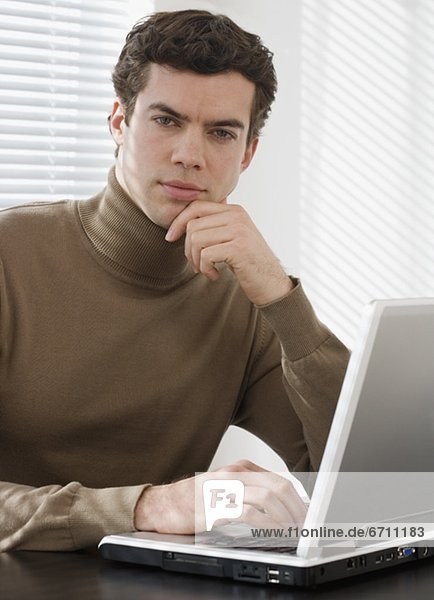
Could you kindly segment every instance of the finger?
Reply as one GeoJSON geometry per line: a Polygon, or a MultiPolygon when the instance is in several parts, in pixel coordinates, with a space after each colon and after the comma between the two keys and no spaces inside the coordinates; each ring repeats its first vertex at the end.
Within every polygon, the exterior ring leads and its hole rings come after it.
{"type": "MultiPolygon", "coordinates": [[[[289,496],[296,501],[298,507],[301,515],[305,515],[306,510],[306,505],[305,503],[298,493],[292,481],[286,477],[276,473],[274,473],[246,459],[242,459],[230,465],[219,469],[220,470],[230,472],[250,472],[265,473],[273,483],[267,484],[268,485],[280,485],[286,490],[285,497],[289,496]]],[[[261,474],[260,476],[250,475],[245,483],[251,483],[256,482],[257,485],[261,485],[259,481],[264,481],[261,474]]]]}
{"type": "Polygon", "coordinates": [[[181,237],[186,231],[188,222],[194,219],[221,212],[228,211],[228,206],[214,202],[199,200],[191,203],[182,211],[177,216],[173,221],[170,226],[165,237],[166,241],[175,241],[181,237]]]}
{"type": "Polygon", "coordinates": [[[247,459],[242,459],[237,461],[232,465],[239,467],[248,471],[259,472],[270,473],[272,472],[251,461],[247,459]]]}
{"type": "Polygon", "coordinates": [[[233,474],[247,486],[250,485],[271,489],[274,493],[284,505],[286,509],[293,517],[295,523],[303,523],[307,512],[307,508],[292,482],[285,477],[268,471],[250,461],[242,460],[230,465],[219,469],[222,477],[224,477],[223,473],[233,474]]]}
{"type": "Polygon", "coordinates": [[[210,229],[192,230],[194,231],[188,230],[186,235],[185,248],[185,254],[188,260],[198,269],[200,268],[200,259],[202,251],[209,246],[214,246],[231,241],[234,238],[235,232],[234,226],[223,225],[219,227],[214,227],[210,229]]]}
{"type": "MultiPolygon", "coordinates": [[[[216,520],[213,525],[213,529],[232,523],[245,523],[263,528],[282,528],[282,523],[278,521],[273,520],[273,518],[257,509],[254,505],[245,504],[241,515],[236,518],[221,518],[216,520]]],[[[284,527],[288,527],[287,523],[284,527]]]]}
{"type": "Polygon", "coordinates": [[[220,467],[214,471],[217,472],[229,472],[227,473],[236,472],[241,472],[245,471],[271,473],[271,472],[258,465],[247,459],[241,459],[224,467],[220,467]]]}
{"type": "Polygon", "coordinates": [[[245,488],[245,493],[251,501],[250,503],[255,503],[260,508],[270,511],[274,518],[279,519],[283,522],[303,523],[305,519],[307,511],[307,507],[298,494],[291,482],[278,476],[265,478],[262,474],[258,479],[258,485],[254,486],[249,486],[245,488]],[[256,500],[253,494],[257,494],[256,500]],[[263,502],[263,506],[260,506],[260,502],[263,502]],[[250,489],[253,490],[250,494],[250,489]]]}
{"type": "Polygon", "coordinates": [[[219,272],[215,265],[216,263],[223,262],[230,264],[229,259],[232,253],[233,242],[231,241],[204,248],[200,251],[199,268],[200,272],[211,280],[214,281],[219,278],[219,272]]]}
{"type": "MultiPolygon", "coordinates": [[[[186,228],[185,246],[184,248],[185,254],[188,260],[192,261],[198,270],[198,260],[192,260],[192,236],[200,231],[216,229],[222,227],[227,226],[229,221],[227,214],[220,213],[218,214],[214,214],[199,218],[194,219],[188,222],[186,228]]],[[[214,244],[218,243],[218,238],[216,237],[212,243],[214,244]]],[[[210,244],[204,244],[204,247],[210,244]]],[[[227,242],[227,239],[222,240],[227,242]]]]}
{"type": "Polygon", "coordinates": [[[296,523],[303,523],[305,519],[307,511],[306,505],[298,493],[292,482],[283,477],[273,474],[267,476],[261,475],[262,486],[264,486],[271,490],[284,506],[288,514],[290,514],[293,522],[296,523]]]}
{"type": "Polygon", "coordinates": [[[289,509],[279,496],[270,488],[255,486],[246,486],[244,492],[244,503],[254,506],[258,510],[263,512],[275,521],[281,524],[284,523],[295,522],[295,517],[289,506],[289,509]]]}
{"type": "Polygon", "coordinates": [[[209,229],[234,223],[239,218],[235,216],[231,207],[226,210],[194,218],[189,221],[186,226],[186,236],[189,232],[198,231],[205,229],[209,229]]]}
{"type": "Polygon", "coordinates": [[[264,528],[271,528],[278,529],[282,528],[282,522],[274,520],[273,518],[266,514],[260,511],[253,505],[245,504],[243,508],[243,512],[237,521],[241,521],[257,527],[264,528]]]}
{"type": "Polygon", "coordinates": [[[292,482],[284,478],[274,474],[271,474],[269,481],[269,487],[282,503],[287,511],[291,516],[294,523],[303,523],[305,519],[307,511],[307,508],[292,482]]]}

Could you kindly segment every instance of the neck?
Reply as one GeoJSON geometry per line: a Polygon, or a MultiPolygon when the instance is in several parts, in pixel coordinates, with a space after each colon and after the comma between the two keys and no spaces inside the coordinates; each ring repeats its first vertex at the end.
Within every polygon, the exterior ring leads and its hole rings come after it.
{"type": "Polygon", "coordinates": [[[114,166],[110,171],[106,188],[96,196],[86,201],[79,201],[78,206],[79,214],[84,230],[94,249],[107,268],[117,275],[139,284],[157,288],[170,288],[192,277],[194,273],[184,254],[184,237],[171,244],[164,239],[166,230],[152,222],[133,201],[117,181],[114,166]]]}

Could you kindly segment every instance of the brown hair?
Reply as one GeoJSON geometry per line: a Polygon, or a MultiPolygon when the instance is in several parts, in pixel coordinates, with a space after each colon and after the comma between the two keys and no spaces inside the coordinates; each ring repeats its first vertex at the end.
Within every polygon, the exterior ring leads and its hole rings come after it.
{"type": "Polygon", "coordinates": [[[214,15],[208,11],[196,10],[185,10],[170,12],[158,12],[137,22],[127,36],[126,41],[112,75],[112,79],[116,93],[124,107],[126,125],[133,112],[138,93],[145,87],[148,80],[150,63],[166,65],[179,70],[189,70],[203,74],[211,74],[234,71],[238,72],[255,84],[256,91],[251,111],[250,127],[248,134],[248,143],[259,134],[268,116],[277,88],[277,80],[272,61],[273,54],[264,46],[258,36],[244,31],[229,18],[223,15],[214,15]]]}

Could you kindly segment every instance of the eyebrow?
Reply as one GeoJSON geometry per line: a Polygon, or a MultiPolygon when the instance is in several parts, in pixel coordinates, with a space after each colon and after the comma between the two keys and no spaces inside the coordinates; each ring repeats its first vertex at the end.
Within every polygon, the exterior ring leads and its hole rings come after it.
{"type": "MultiPolygon", "coordinates": [[[[177,119],[182,121],[189,122],[190,118],[186,115],[182,114],[165,104],[160,102],[156,102],[149,105],[148,110],[159,110],[177,119]]],[[[225,119],[204,122],[206,127],[230,127],[242,130],[246,129],[244,123],[237,119],[233,118],[225,119]]]]}

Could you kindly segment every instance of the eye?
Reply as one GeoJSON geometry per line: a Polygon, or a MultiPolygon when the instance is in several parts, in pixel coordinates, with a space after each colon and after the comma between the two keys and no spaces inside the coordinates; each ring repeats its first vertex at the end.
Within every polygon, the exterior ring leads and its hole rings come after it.
{"type": "Polygon", "coordinates": [[[165,116],[159,116],[154,119],[155,122],[165,127],[169,127],[170,126],[175,125],[175,123],[173,119],[169,117],[165,116]]]}
{"type": "Polygon", "coordinates": [[[226,130],[222,129],[218,129],[218,130],[213,131],[213,135],[220,140],[232,139],[236,139],[235,138],[234,134],[226,130]]]}

